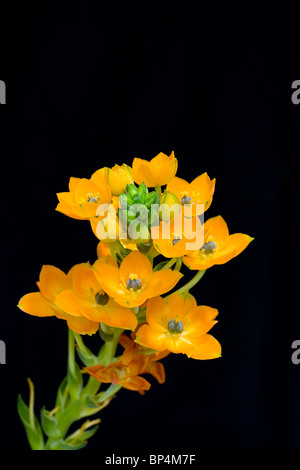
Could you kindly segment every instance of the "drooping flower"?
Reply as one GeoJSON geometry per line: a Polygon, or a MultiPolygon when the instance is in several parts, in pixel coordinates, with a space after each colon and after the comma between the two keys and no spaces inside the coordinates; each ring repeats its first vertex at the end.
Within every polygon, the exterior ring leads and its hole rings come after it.
{"type": "Polygon", "coordinates": [[[238,233],[230,235],[226,222],[220,215],[207,220],[204,225],[204,245],[198,250],[185,256],[183,259],[184,264],[191,270],[204,270],[218,264],[224,264],[241,253],[249,244],[254,239],[246,234],[238,233]]]}
{"type": "Polygon", "coordinates": [[[193,252],[203,245],[203,229],[198,217],[190,218],[185,218],[183,212],[180,213],[168,222],[161,222],[159,227],[152,227],[151,232],[154,247],[160,254],[167,258],[180,257],[193,252]]]}
{"type": "Polygon", "coordinates": [[[84,370],[97,380],[103,383],[111,383],[115,385],[118,384],[127,389],[133,391],[137,391],[141,394],[150,389],[151,384],[145,379],[139,375],[144,370],[147,359],[145,356],[140,355],[135,357],[132,361],[127,364],[124,364],[121,359],[106,366],[100,365],[85,367],[84,370]]]}
{"type": "Polygon", "coordinates": [[[78,313],[73,314],[69,314],[56,305],[55,302],[58,295],[63,291],[70,288],[72,283],[73,268],[66,274],[57,267],[49,265],[44,265],[40,273],[38,285],[40,292],[35,292],[24,295],[20,300],[18,306],[21,310],[31,315],[42,317],[53,316],[67,321],[69,328],[78,333],[91,335],[97,331],[99,327],[99,323],[96,321],[92,321],[78,313]]]}
{"type": "MultiPolygon", "coordinates": [[[[88,263],[84,263],[75,266],[72,272],[72,287],[64,290],[56,297],[55,304],[70,315],[77,316],[83,316],[94,322],[103,323],[109,326],[114,327],[133,330],[137,325],[137,321],[136,317],[131,310],[116,303],[106,292],[96,278],[94,268],[88,263]]],[[[109,256],[107,257],[98,259],[97,263],[103,265],[104,269],[108,267],[116,267],[117,263],[109,256]]]]}
{"type": "Polygon", "coordinates": [[[136,332],[131,332],[130,337],[124,334],[121,335],[119,339],[120,344],[124,347],[124,351],[122,355],[122,362],[126,364],[130,363],[135,356],[139,354],[146,356],[147,360],[141,374],[147,373],[153,375],[157,380],[161,384],[165,382],[165,370],[163,364],[159,361],[169,355],[171,351],[167,351],[155,352],[149,355],[147,349],[138,344],[134,341],[136,337],[136,332]]]}
{"type": "Polygon", "coordinates": [[[107,168],[102,168],[94,173],[90,179],[82,178],[83,179],[71,177],[69,183],[69,192],[62,192],[57,194],[59,202],[56,208],[56,210],[72,218],[83,220],[89,220],[96,216],[97,207],[101,204],[110,204],[112,200],[111,190],[107,182],[107,168]]]}
{"type": "Polygon", "coordinates": [[[174,177],[177,171],[178,163],[173,151],[170,156],[168,156],[161,152],[155,157],[149,161],[142,159],[136,157],[133,161],[132,168],[132,172],[135,182],[140,185],[144,182],[148,187],[153,187],[165,185],[169,183],[174,177]]]}
{"type": "Polygon", "coordinates": [[[138,251],[133,251],[123,260],[119,269],[115,266],[102,264],[97,260],[94,265],[96,277],[102,287],[109,296],[113,297],[118,304],[127,307],[136,307],[141,305],[148,299],[167,292],[173,288],[181,278],[182,274],[176,271],[169,269],[153,272],[151,264],[147,257],[138,251]]]}
{"type": "Polygon", "coordinates": [[[114,196],[117,196],[125,192],[126,186],[134,182],[131,172],[131,168],[128,165],[124,164],[120,166],[116,165],[108,170],[108,183],[114,196]]]}
{"type": "Polygon", "coordinates": [[[184,208],[187,216],[193,216],[200,215],[209,208],[212,202],[215,186],[215,179],[211,180],[207,173],[203,173],[190,183],[181,178],[177,177],[173,178],[171,182],[167,186],[166,190],[171,193],[174,193],[180,203],[184,208]],[[191,215],[188,215],[190,211],[191,215]]]}
{"type": "Polygon", "coordinates": [[[100,258],[111,255],[111,251],[109,245],[104,243],[100,241],[97,246],[97,257],[100,258]]]}
{"type": "Polygon", "coordinates": [[[218,313],[216,309],[206,306],[198,306],[194,297],[190,294],[186,292],[182,293],[175,292],[165,299],[158,297],[149,300],[147,304],[146,318],[148,324],[140,327],[137,332],[136,342],[144,347],[153,349],[157,351],[162,351],[167,350],[173,353],[183,353],[192,358],[197,359],[211,359],[220,357],[221,353],[221,347],[218,341],[214,337],[207,333],[216,323],[215,319],[218,313]]]}

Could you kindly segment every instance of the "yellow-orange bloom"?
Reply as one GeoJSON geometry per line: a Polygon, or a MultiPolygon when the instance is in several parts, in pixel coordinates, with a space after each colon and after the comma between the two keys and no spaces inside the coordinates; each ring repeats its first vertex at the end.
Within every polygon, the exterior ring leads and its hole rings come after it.
{"type": "MultiPolygon", "coordinates": [[[[75,266],[72,272],[72,287],[64,290],[56,297],[55,304],[60,308],[69,314],[75,316],[83,316],[94,322],[103,323],[109,326],[133,330],[137,325],[137,319],[130,309],[120,306],[103,290],[101,285],[97,280],[95,276],[95,271],[89,263],[84,263],[75,266]]],[[[100,258],[97,262],[103,265],[105,270],[106,267],[114,267],[118,264],[109,256],[105,258],[100,258]]]]}
{"type": "Polygon", "coordinates": [[[147,257],[138,251],[132,251],[122,262],[119,268],[96,261],[94,265],[96,277],[104,290],[109,296],[113,297],[118,304],[127,307],[136,307],[142,305],[148,299],[167,292],[173,288],[181,278],[182,274],[176,271],[169,269],[153,272],[151,264],[147,257]]]}
{"type": "Polygon", "coordinates": [[[38,286],[41,292],[35,292],[24,295],[20,300],[18,306],[21,310],[31,315],[42,317],[55,316],[60,319],[66,320],[69,328],[78,333],[91,335],[97,331],[99,327],[99,323],[88,319],[79,314],[69,314],[57,306],[55,303],[57,296],[63,291],[70,288],[72,284],[73,267],[68,274],[66,274],[55,266],[47,265],[42,267],[39,279],[38,286]]]}
{"type": "Polygon", "coordinates": [[[177,171],[178,163],[173,151],[169,157],[161,152],[155,157],[149,161],[142,159],[136,157],[133,161],[132,168],[132,172],[134,180],[138,185],[142,184],[144,182],[148,187],[152,187],[165,185],[169,183],[174,177],[177,171]]]}
{"type": "Polygon", "coordinates": [[[144,370],[147,359],[145,356],[140,355],[135,357],[129,364],[124,364],[121,359],[106,366],[101,365],[97,365],[84,368],[89,374],[97,380],[103,383],[111,383],[115,385],[118,384],[127,389],[133,391],[137,391],[141,394],[150,389],[151,384],[145,379],[139,375],[144,370]]]}
{"type": "Polygon", "coordinates": [[[88,220],[96,216],[97,207],[101,204],[110,204],[112,199],[111,190],[107,182],[107,168],[102,168],[94,173],[90,179],[82,178],[83,179],[71,177],[69,183],[69,192],[62,192],[57,194],[59,201],[56,210],[72,218],[83,220],[88,220]]]}
{"type": "Polygon", "coordinates": [[[124,347],[124,351],[122,355],[122,361],[124,364],[128,364],[138,355],[144,355],[147,359],[144,369],[140,372],[141,374],[148,373],[154,376],[160,384],[165,383],[165,370],[163,364],[158,361],[164,358],[171,353],[168,351],[155,352],[151,354],[145,354],[145,348],[135,342],[136,334],[135,332],[131,332],[130,337],[124,334],[121,335],[119,339],[120,344],[124,347]]]}
{"type": "Polygon", "coordinates": [[[191,216],[200,215],[209,208],[212,202],[215,186],[215,179],[211,180],[207,174],[208,173],[203,173],[190,183],[179,177],[175,177],[168,185],[166,189],[169,193],[174,193],[181,205],[185,206],[187,217],[190,208],[191,216]],[[199,207],[194,208],[197,203],[199,207]],[[203,208],[199,206],[203,204],[203,208]]]}
{"type": "Polygon", "coordinates": [[[184,218],[183,212],[168,222],[161,222],[159,226],[155,227],[152,227],[151,232],[154,248],[162,255],[168,258],[181,257],[198,249],[203,245],[203,229],[200,221],[198,217],[190,218],[184,218]]]}
{"type": "Polygon", "coordinates": [[[126,185],[134,182],[131,172],[131,168],[128,165],[124,164],[120,166],[116,164],[112,169],[108,169],[108,183],[114,196],[117,196],[126,191],[126,185]]]}
{"type": "Polygon", "coordinates": [[[241,253],[249,244],[254,239],[246,234],[238,233],[230,235],[226,222],[220,215],[207,220],[204,225],[204,244],[200,249],[184,257],[183,260],[184,264],[191,270],[204,270],[218,264],[224,264],[241,253]]]}
{"type": "Polygon", "coordinates": [[[221,353],[221,347],[218,341],[212,336],[206,333],[216,324],[215,319],[218,313],[216,309],[206,306],[198,306],[194,297],[188,293],[177,293],[175,292],[165,299],[158,297],[149,300],[147,304],[146,318],[149,325],[142,325],[137,332],[136,342],[147,348],[149,348],[159,351],[167,350],[173,353],[183,353],[192,358],[197,359],[211,359],[220,357],[221,353]]]}

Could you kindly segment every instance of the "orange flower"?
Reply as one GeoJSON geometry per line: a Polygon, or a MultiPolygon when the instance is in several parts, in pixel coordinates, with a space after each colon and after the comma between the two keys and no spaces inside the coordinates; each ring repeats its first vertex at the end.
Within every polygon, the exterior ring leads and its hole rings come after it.
{"type": "Polygon", "coordinates": [[[134,182],[131,172],[131,168],[128,165],[124,164],[120,166],[116,164],[112,169],[108,169],[108,183],[114,196],[117,196],[125,192],[127,184],[130,184],[134,182]]]}
{"type": "Polygon", "coordinates": [[[240,233],[229,235],[228,227],[225,221],[221,216],[217,216],[206,221],[204,225],[204,243],[201,249],[194,252],[183,258],[184,263],[190,270],[205,270],[217,264],[224,264],[241,253],[253,239],[248,235],[240,233]]]}
{"type": "Polygon", "coordinates": [[[88,220],[96,216],[97,209],[100,204],[111,203],[112,197],[110,188],[107,182],[107,168],[102,168],[94,173],[90,179],[82,178],[83,179],[71,177],[69,183],[69,192],[58,193],[59,204],[57,205],[56,210],[72,218],[83,220],[88,220]]]}
{"type": "Polygon", "coordinates": [[[157,251],[165,257],[170,258],[177,257],[181,257],[200,248],[203,244],[203,229],[198,217],[188,219],[184,217],[183,212],[168,222],[161,222],[160,225],[151,229],[151,235],[153,240],[153,244],[157,251]]]}
{"type": "Polygon", "coordinates": [[[165,185],[169,183],[175,175],[177,171],[178,163],[173,151],[169,157],[163,153],[160,153],[150,161],[138,158],[134,158],[132,166],[132,172],[135,182],[139,185],[144,182],[148,187],[152,187],[165,185]]]}
{"type": "Polygon", "coordinates": [[[119,339],[120,344],[124,347],[124,351],[122,355],[122,362],[127,365],[135,356],[141,354],[146,356],[147,360],[144,368],[141,372],[141,374],[148,373],[154,376],[160,384],[165,383],[165,370],[163,364],[158,361],[164,358],[170,354],[170,351],[155,352],[151,354],[146,354],[145,351],[147,350],[133,340],[136,338],[136,333],[131,332],[130,337],[124,334],[121,335],[119,339]]]}
{"type": "Polygon", "coordinates": [[[153,272],[151,264],[147,257],[138,251],[132,251],[121,263],[120,268],[110,265],[105,265],[97,260],[94,265],[96,277],[104,290],[109,296],[113,297],[118,304],[129,307],[136,307],[142,305],[148,299],[167,292],[173,288],[182,277],[181,273],[166,269],[161,271],[153,272]]]}
{"type": "MultiPolygon", "coordinates": [[[[75,316],[83,316],[94,322],[104,323],[109,326],[133,330],[137,325],[137,319],[130,309],[120,306],[103,290],[101,285],[97,280],[95,276],[95,271],[89,263],[84,263],[75,266],[72,272],[72,287],[61,292],[55,299],[55,304],[60,308],[69,314],[75,316]]],[[[109,256],[105,258],[100,258],[97,262],[102,265],[105,269],[109,267],[116,267],[117,263],[109,256]]]]}
{"type": "Polygon", "coordinates": [[[128,364],[124,364],[121,359],[106,366],[101,365],[97,365],[83,368],[92,376],[103,383],[107,383],[118,384],[127,389],[133,391],[137,391],[141,394],[150,389],[151,384],[145,379],[138,375],[143,371],[147,358],[142,356],[137,356],[128,364]]]}
{"type": "Polygon", "coordinates": [[[211,180],[207,174],[208,173],[203,173],[203,174],[194,179],[191,183],[189,183],[183,179],[176,177],[169,183],[166,189],[169,193],[174,193],[180,203],[185,206],[186,216],[189,216],[187,212],[191,212],[191,216],[200,215],[210,207],[215,189],[215,179],[211,180]],[[204,208],[196,207],[196,212],[193,206],[196,204],[204,206],[204,208]]]}
{"type": "Polygon", "coordinates": [[[143,325],[138,329],[136,341],[143,346],[149,348],[159,351],[167,350],[173,353],[183,353],[195,359],[211,359],[220,357],[221,353],[221,347],[218,341],[213,337],[207,333],[216,323],[215,319],[218,313],[218,310],[205,306],[198,306],[194,297],[190,294],[186,292],[182,294],[176,292],[164,299],[161,297],[157,297],[148,301],[146,315],[148,325],[143,325]]]}
{"type": "Polygon", "coordinates": [[[91,335],[97,331],[99,327],[99,323],[88,319],[79,314],[73,315],[69,315],[55,304],[55,300],[60,293],[71,286],[73,269],[73,267],[67,275],[55,266],[46,265],[42,267],[39,279],[38,286],[41,291],[27,294],[20,299],[18,306],[21,310],[31,315],[42,317],[53,316],[66,320],[70,329],[78,333],[91,335]]]}

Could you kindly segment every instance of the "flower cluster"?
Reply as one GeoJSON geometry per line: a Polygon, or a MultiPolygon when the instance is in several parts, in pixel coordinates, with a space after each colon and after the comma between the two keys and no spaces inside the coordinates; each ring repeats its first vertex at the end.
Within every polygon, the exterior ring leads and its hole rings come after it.
{"type": "Polygon", "coordinates": [[[73,266],[67,274],[53,266],[42,266],[38,283],[39,291],[24,295],[19,302],[19,308],[29,314],[42,317],[53,316],[65,320],[74,337],[80,357],[85,366],[81,373],[86,373],[98,383],[109,383],[114,387],[121,387],[143,393],[150,388],[150,383],[141,375],[150,374],[163,384],[165,378],[164,365],[159,361],[171,353],[175,354],[182,353],[193,359],[213,359],[221,356],[221,347],[218,341],[208,333],[215,324],[218,311],[214,308],[197,304],[196,299],[188,292],[201,278],[206,270],[212,266],[225,263],[241,253],[253,239],[247,235],[239,233],[229,235],[227,224],[221,216],[213,217],[203,222],[203,214],[211,207],[216,183],[205,172],[190,183],[176,176],[178,164],[173,151],[170,156],[161,153],[149,161],[138,158],[134,159],[131,167],[125,164],[97,170],[90,178],[70,178],[68,192],[58,193],[57,211],[75,219],[88,220],[94,233],[98,239],[97,258],[92,264],[84,263],[73,266]],[[98,355],[92,354],[84,344],[80,335],[91,335],[99,331],[104,343],[98,355]],[[182,264],[186,271],[197,271],[193,278],[181,287],[176,286],[183,279],[182,264]],[[124,351],[115,355],[119,347],[124,351]]]}

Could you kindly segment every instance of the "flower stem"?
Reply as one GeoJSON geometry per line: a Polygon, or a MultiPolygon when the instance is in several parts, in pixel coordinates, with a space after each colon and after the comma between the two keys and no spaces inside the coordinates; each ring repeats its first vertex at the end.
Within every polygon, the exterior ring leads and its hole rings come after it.
{"type": "Polygon", "coordinates": [[[172,258],[167,264],[162,267],[162,270],[171,268],[176,262],[177,260],[177,258],[172,258]]]}
{"type": "Polygon", "coordinates": [[[182,293],[188,291],[200,281],[204,274],[205,274],[206,270],[200,270],[202,271],[198,271],[197,273],[189,282],[179,289],[174,292],[178,293],[182,293]]]}
{"type": "Polygon", "coordinates": [[[182,257],[178,257],[180,258],[177,258],[176,264],[174,268],[175,271],[180,271],[182,264],[182,257]]]}

